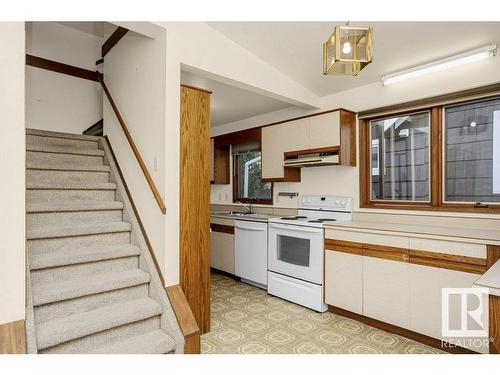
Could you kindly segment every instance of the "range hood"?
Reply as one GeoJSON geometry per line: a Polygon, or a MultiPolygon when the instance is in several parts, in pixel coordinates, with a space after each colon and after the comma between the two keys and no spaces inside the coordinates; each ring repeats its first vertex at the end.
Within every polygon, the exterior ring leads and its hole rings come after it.
{"type": "Polygon", "coordinates": [[[310,153],[296,153],[295,155],[291,153],[285,153],[284,167],[295,167],[299,168],[304,167],[315,167],[320,166],[339,165],[339,156],[338,151],[334,152],[310,153]]]}

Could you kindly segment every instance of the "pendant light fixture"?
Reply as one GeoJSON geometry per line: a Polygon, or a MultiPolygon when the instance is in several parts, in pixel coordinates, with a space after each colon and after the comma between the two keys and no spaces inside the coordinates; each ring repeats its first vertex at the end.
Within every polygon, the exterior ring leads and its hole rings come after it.
{"type": "Polygon", "coordinates": [[[323,46],[323,75],[348,75],[355,76],[366,66],[372,62],[373,56],[372,27],[350,27],[348,21],[345,26],[336,26],[333,33],[323,46]]]}

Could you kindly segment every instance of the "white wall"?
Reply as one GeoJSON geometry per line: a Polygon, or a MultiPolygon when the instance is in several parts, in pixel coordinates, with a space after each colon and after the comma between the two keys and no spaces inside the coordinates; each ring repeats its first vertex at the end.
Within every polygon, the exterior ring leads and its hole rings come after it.
{"type": "MultiPolygon", "coordinates": [[[[129,31],[113,48],[105,57],[104,68],[105,82],[143,158],[162,197],[167,197],[166,202],[167,211],[170,215],[172,199],[166,194],[165,187],[169,170],[166,166],[166,130],[169,126],[165,119],[166,95],[165,87],[166,71],[166,36],[164,32],[153,40],[129,31]]],[[[167,219],[161,212],[110,105],[107,99],[103,100],[104,132],[109,138],[152,245],[166,281],[167,285],[178,283],[178,252],[176,252],[176,260],[164,255],[170,250],[170,244],[166,244],[167,232],[167,219]]]]}
{"type": "MultiPolygon", "coordinates": [[[[26,66],[26,127],[32,128],[81,134],[86,129],[102,118],[102,91],[99,83],[30,66],[26,66]]],[[[95,63],[100,57],[103,38],[89,34],[55,22],[34,22],[28,24],[26,36],[26,53],[90,70],[96,70],[95,63]]]]}
{"type": "MultiPolygon", "coordinates": [[[[277,99],[308,108],[320,107],[320,98],[273,67],[202,22],[161,22],[155,24],[166,29],[166,93],[165,158],[165,201],[167,208],[164,224],[165,240],[165,252],[164,256],[165,268],[164,274],[167,285],[179,283],[179,191],[180,91],[181,65],[184,70],[198,73],[203,72],[205,77],[233,84],[250,91],[263,93],[277,99]]],[[[134,29],[135,24],[127,23],[126,27],[134,29]]],[[[142,32],[141,25],[137,25],[136,31],[142,32]]]]}
{"type": "MultiPolygon", "coordinates": [[[[322,98],[322,108],[318,110],[287,109],[258,116],[228,124],[221,125],[214,129],[212,135],[218,135],[287,119],[302,115],[329,109],[343,107],[357,112],[370,109],[462,90],[479,86],[500,82],[500,56],[451,70],[384,87],[379,81],[374,83],[328,96],[322,98]]],[[[274,183],[274,205],[282,207],[296,207],[299,200],[278,196],[278,192],[297,192],[301,194],[324,194],[353,196],[355,203],[354,207],[359,208],[359,167],[351,167],[331,166],[333,167],[303,168],[301,172],[302,176],[300,183],[274,183]]],[[[232,202],[232,187],[228,185],[212,185],[212,203],[228,204],[232,202]],[[228,201],[224,198],[229,195],[228,201]]]]}
{"type": "Polygon", "coordinates": [[[2,50],[0,57],[0,83],[0,103],[2,103],[2,115],[0,143],[0,169],[2,173],[0,185],[0,229],[1,233],[0,250],[0,324],[25,319],[25,147],[24,106],[25,72],[24,68],[25,50],[25,37],[24,22],[0,22],[0,43],[2,50]]]}

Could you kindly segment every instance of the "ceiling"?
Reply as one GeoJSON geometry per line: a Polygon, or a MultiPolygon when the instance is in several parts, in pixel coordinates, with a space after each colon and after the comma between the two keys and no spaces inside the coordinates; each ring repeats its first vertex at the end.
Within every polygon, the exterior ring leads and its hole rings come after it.
{"type": "Polygon", "coordinates": [[[322,76],[322,44],[332,33],[334,26],[343,24],[332,22],[209,22],[208,24],[235,42],[270,64],[318,95],[323,96],[372,83],[378,81],[382,75],[386,74],[495,42],[500,45],[500,22],[350,22],[350,26],[372,26],[374,30],[374,61],[361,71],[358,77],[322,76]]]}
{"type": "Polygon", "coordinates": [[[111,25],[107,22],[97,21],[90,21],[88,22],[58,22],[58,23],[72,28],[81,31],[103,38],[104,37],[105,25],[111,25]]]}
{"type": "Polygon", "coordinates": [[[248,91],[226,84],[196,75],[192,73],[183,71],[181,74],[181,83],[209,90],[213,92],[211,96],[211,120],[212,126],[216,126],[247,118],[261,114],[283,109],[290,106],[290,104],[248,91]]]}

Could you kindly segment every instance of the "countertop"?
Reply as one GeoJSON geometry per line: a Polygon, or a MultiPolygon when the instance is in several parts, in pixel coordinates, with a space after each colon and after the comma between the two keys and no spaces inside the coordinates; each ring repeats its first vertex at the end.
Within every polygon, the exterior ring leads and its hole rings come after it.
{"type": "Polygon", "coordinates": [[[341,228],[365,231],[381,231],[394,233],[396,232],[409,237],[427,237],[438,238],[450,240],[477,243],[495,245],[500,245],[500,230],[489,230],[470,228],[459,228],[417,225],[403,224],[368,221],[344,221],[325,225],[324,229],[337,229],[341,228]]]}
{"type": "Polygon", "coordinates": [[[473,284],[476,286],[489,288],[489,293],[496,296],[500,296],[500,259],[485,273],[473,284]]]}

